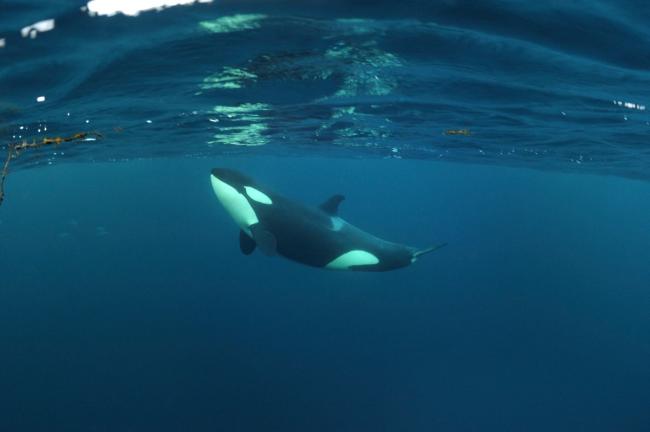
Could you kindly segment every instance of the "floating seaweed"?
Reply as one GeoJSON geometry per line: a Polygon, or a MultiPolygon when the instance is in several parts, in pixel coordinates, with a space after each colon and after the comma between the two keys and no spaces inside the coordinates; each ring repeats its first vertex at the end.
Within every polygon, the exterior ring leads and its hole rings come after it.
{"type": "Polygon", "coordinates": [[[40,141],[35,140],[31,142],[24,141],[20,143],[10,143],[7,147],[7,156],[2,168],[0,175],[0,206],[2,203],[5,195],[4,188],[5,180],[9,172],[9,168],[11,160],[19,156],[22,151],[51,145],[59,145],[63,143],[77,141],[84,141],[92,139],[99,139],[103,138],[102,135],[96,132],[82,132],[70,136],[49,138],[45,137],[40,141]]]}
{"type": "Polygon", "coordinates": [[[449,129],[444,131],[444,135],[458,135],[469,136],[473,133],[468,129],[449,129]]]}

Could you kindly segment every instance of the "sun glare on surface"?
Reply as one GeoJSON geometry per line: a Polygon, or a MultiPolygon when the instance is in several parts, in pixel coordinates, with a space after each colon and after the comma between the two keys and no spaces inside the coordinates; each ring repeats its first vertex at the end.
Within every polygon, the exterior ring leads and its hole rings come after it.
{"type": "Polygon", "coordinates": [[[165,8],[182,5],[190,5],[196,3],[211,3],[213,0],[92,0],[87,3],[86,7],[90,16],[112,16],[121,13],[130,16],[137,16],[141,12],[153,10],[161,10],[165,8]]]}

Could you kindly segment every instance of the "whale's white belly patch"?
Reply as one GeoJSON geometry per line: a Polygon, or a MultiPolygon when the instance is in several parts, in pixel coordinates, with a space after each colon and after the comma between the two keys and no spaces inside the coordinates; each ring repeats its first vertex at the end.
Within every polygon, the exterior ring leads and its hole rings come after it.
{"type": "Polygon", "coordinates": [[[363,250],[351,250],[341,255],[330,262],[324,267],[331,269],[336,269],[341,270],[348,269],[352,266],[367,265],[371,265],[379,263],[379,259],[371,253],[363,250]]]}
{"type": "Polygon", "coordinates": [[[244,230],[250,237],[251,233],[249,227],[259,222],[257,215],[245,196],[237,191],[236,189],[212,175],[211,182],[213,189],[217,197],[227,211],[243,231],[244,230]]]}

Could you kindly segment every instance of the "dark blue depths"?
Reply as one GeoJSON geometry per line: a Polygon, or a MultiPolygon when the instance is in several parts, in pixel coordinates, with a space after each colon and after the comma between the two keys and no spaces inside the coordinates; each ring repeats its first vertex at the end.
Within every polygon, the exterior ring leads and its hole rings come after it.
{"type": "Polygon", "coordinates": [[[2,430],[368,430],[647,430],[647,401],[650,396],[648,262],[650,200],[647,183],[612,178],[555,174],[513,169],[426,162],[241,157],[220,159],[219,163],[245,170],[290,196],[313,204],[338,191],[348,195],[340,213],[350,221],[396,241],[425,244],[442,238],[451,245],[404,270],[380,274],[320,271],[256,253],[247,258],[238,251],[237,228],[213,197],[208,178],[213,161],[173,159],[112,164],[68,165],[16,173],[11,179],[11,200],[2,211],[1,369],[2,430]]]}

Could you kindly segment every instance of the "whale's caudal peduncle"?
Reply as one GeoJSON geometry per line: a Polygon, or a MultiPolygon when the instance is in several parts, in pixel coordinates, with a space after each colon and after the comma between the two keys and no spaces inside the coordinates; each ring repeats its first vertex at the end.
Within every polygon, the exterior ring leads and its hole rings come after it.
{"type": "Polygon", "coordinates": [[[344,199],[343,195],[335,195],[326,200],[316,209],[299,204],[258,185],[254,180],[236,171],[222,168],[214,168],[211,175],[211,184],[219,201],[240,229],[240,249],[246,256],[258,248],[267,255],[279,255],[306,265],[328,269],[366,271],[385,271],[405,267],[416,261],[418,257],[438,249],[445,244],[420,249],[386,241],[361,230],[338,216],[338,208],[344,199]]]}

